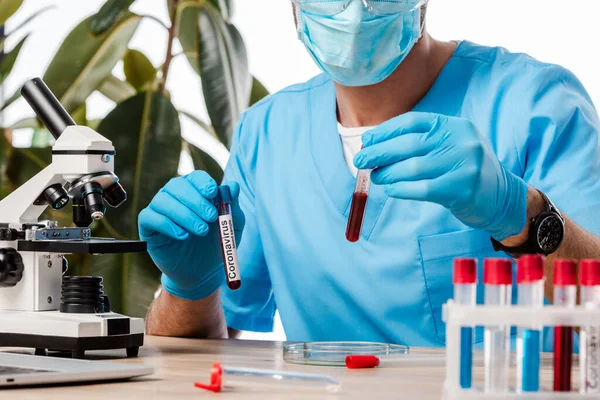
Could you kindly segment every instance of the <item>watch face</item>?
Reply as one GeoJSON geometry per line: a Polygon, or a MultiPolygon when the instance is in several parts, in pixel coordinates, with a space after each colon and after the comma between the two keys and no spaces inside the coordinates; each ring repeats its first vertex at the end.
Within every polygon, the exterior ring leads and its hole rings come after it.
{"type": "Polygon", "coordinates": [[[564,227],[562,222],[558,216],[554,215],[548,215],[540,222],[537,237],[538,244],[544,253],[550,254],[557,250],[562,242],[564,234],[564,227]]]}

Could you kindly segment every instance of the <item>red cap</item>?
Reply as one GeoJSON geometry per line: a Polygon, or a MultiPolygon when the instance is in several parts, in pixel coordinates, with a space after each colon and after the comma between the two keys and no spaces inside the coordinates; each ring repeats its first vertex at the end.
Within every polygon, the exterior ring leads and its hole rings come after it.
{"type": "Polygon", "coordinates": [[[484,260],[484,283],[494,285],[507,285],[512,284],[512,273],[513,265],[512,261],[504,258],[489,258],[484,260]]]}
{"type": "Polygon", "coordinates": [[[454,267],[453,284],[473,284],[477,282],[477,263],[476,259],[468,258],[456,258],[454,261],[454,267]]]}
{"type": "Polygon", "coordinates": [[[577,262],[574,260],[561,259],[557,259],[554,263],[554,284],[559,286],[572,285],[577,285],[577,262]]]}
{"type": "Polygon", "coordinates": [[[517,283],[527,283],[539,281],[543,279],[544,275],[544,260],[542,256],[538,255],[523,255],[518,259],[517,266],[517,283]]]}
{"type": "Polygon", "coordinates": [[[203,389],[214,392],[221,392],[222,388],[222,376],[223,372],[222,367],[220,363],[214,363],[211,369],[210,384],[205,384],[197,382],[193,384],[195,387],[203,389]]]}
{"type": "Polygon", "coordinates": [[[595,286],[600,285],[600,260],[585,259],[580,261],[580,281],[581,285],[586,286],[595,286]]]}
{"type": "Polygon", "coordinates": [[[349,369],[354,369],[373,368],[378,366],[380,362],[379,357],[372,355],[348,355],[345,360],[346,366],[349,369]]]}

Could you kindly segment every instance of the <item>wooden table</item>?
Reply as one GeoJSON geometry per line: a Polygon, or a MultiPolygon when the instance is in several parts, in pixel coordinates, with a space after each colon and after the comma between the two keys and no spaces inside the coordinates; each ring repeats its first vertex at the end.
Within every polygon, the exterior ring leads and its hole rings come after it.
{"type": "MultiPolygon", "coordinates": [[[[337,367],[320,367],[288,364],[282,360],[282,342],[230,340],[198,340],[154,337],[148,336],[138,358],[130,359],[124,358],[123,351],[107,352],[90,352],[88,359],[144,364],[155,367],[154,375],[125,382],[27,389],[0,390],[0,399],[25,399],[62,400],[74,398],[111,400],[124,399],[160,399],[164,398],[191,399],[205,398],[210,399],[298,399],[303,398],[326,399],[346,399],[350,398],[374,400],[387,399],[441,400],[445,367],[385,368],[366,370],[349,370],[337,367]],[[210,369],[213,362],[221,362],[235,366],[283,370],[325,374],[340,380],[342,384],[342,390],[336,394],[314,393],[291,393],[284,390],[263,389],[237,390],[219,394],[210,393],[193,387],[193,381],[208,382],[210,369]]],[[[551,385],[551,358],[544,358],[542,375],[545,388],[551,385]]],[[[441,354],[443,350],[412,348],[411,353],[441,354]]],[[[474,380],[482,382],[482,367],[475,367],[474,380]]]]}

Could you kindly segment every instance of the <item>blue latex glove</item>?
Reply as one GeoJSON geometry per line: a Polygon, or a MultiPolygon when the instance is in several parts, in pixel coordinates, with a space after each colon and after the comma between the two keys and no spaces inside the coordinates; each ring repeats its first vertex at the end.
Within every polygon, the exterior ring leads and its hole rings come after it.
{"type": "Polygon", "coordinates": [[[520,178],[505,169],[473,123],[465,119],[427,113],[410,112],[390,120],[362,135],[364,149],[355,156],[354,163],[358,169],[375,169],[370,176],[374,184],[383,185],[387,195],[397,198],[431,202],[439,204],[450,210],[457,218],[470,227],[487,231],[491,236],[500,241],[520,233],[525,228],[527,207],[527,184],[520,178]]]}
{"type": "MultiPolygon", "coordinates": [[[[162,283],[164,289],[175,296],[188,300],[199,300],[211,294],[223,283],[225,277],[218,228],[216,224],[218,213],[211,200],[216,196],[218,189],[216,182],[204,171],[196,171],[186,176],[172,179],[155,196],[148,207],[141,211],[138,222],[140,238],[148,243],[148,252],[158,267],[163,272],[162,283]]],[[[238,199],[240,188],[236,182],[227,183],[231,191],[233,220],[237,244],[241,239],[241,235],[245,222],[245,217],[239,206],[238,199]]]]}

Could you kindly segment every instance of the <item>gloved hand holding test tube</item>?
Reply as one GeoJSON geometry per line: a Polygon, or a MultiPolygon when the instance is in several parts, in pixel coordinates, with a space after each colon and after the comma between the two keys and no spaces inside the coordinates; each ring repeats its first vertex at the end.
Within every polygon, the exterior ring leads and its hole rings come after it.
{"type": "Polygon", "coordinates": [[[163,289],[170,294],[185,300],[197,300],[205,298],[221,286],[226,275],[230,289],[235,289],[241,286],[235,246],[240,240],[245,223],[245,217],[239,203],[240,186],[235,182],[228,182],[219,187],[215,181],[205,171],[195,171],[190,174],[170,180],[154,197],[148,207],[141,212],[139,218],[139,230],[141,239],[148,242],[149,253],[155,263],[163,273],[161,280],[163,289]],[[223,271],[224,256],[225,260],[227,275],[223,271]]]}

